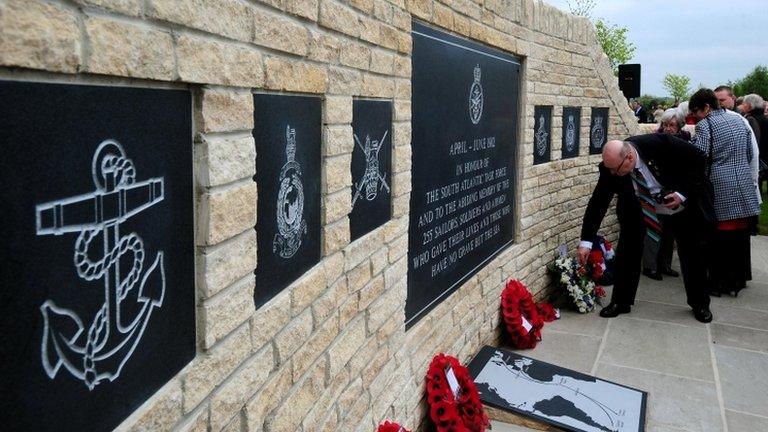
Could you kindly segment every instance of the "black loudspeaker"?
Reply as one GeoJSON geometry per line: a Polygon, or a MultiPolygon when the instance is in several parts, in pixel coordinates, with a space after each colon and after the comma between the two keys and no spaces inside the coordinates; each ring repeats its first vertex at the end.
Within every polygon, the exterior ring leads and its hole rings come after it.
{"type": "Polygon", "coordinates": [[[618,70],[619,87],[627,99],[638,97],[640,96],[641,70],[641,64],[622,64],[624,65],[619,65],[618,70]]]}

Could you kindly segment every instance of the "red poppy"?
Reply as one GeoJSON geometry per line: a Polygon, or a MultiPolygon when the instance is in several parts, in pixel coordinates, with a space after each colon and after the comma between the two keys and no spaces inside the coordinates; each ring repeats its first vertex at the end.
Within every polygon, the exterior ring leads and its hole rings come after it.
{"type": "Polygon", "coordinates": [[[411,432],[408,430],[401,426],[397,423],[391,422],[386,420],[379,425],[376,432],[411,432]]]}

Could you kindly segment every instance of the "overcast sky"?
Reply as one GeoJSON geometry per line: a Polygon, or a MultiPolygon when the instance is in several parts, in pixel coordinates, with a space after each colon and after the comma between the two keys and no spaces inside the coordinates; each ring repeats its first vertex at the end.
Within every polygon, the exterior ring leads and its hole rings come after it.
{"type": "MultiPolygon", "coordinates": [[[[629,28],[628,38],[636,47],[635,57],[628,62],[641,64],[641,93],[668,97],[661,83],[665,74],[670,73],[691,77],[691,86],[694,90],[701,84],[710,88],[745,77],[756,65],[768,65],[768,0],[665,0],[595,0],[596,5],[592,13],[592,18],[601,18],[611,23],[629,28]]],[[[567,0],[544,0],[565,11],[569,10],[567,0]]]]}

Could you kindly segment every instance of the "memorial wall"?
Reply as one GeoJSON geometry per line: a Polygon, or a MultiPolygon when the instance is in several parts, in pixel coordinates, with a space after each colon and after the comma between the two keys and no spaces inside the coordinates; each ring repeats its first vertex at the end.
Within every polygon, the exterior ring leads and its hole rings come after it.
{"type": "MultiPolygon", "coordinates": [[[[385,418],[417,431],[427,417],[423,378],[432,355],[444,351],[465,361],[498,335],[500,293],[507,278],[519,278],[538,296],[546,296],[550,283],[545,267],[561,243],[576,247],[583,211],[595,181],[600,150],[607,140],[639,132],[589,22],[533,0],[5,0],[0,5],[0,196],[5,207],[0,214],[0,310],[4,342],[0,348],[0,425],[9,430],[370,431],[385,418]]],[[[606,219],[604,233],[615,233],[615,218],[606,219]]]]}

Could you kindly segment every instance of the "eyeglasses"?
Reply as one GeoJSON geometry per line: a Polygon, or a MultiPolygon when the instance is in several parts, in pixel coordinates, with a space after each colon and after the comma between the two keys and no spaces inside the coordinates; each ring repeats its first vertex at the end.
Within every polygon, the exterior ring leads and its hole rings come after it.
{"type": "Polygon", "coordinates": [[[623,166],[629,155],[630,154],[627,154],[622,161],[618,167],[614,169],[615,168],[609,168],[610,173],[614,175],[615,175],[620,171],[623,166]]]}

